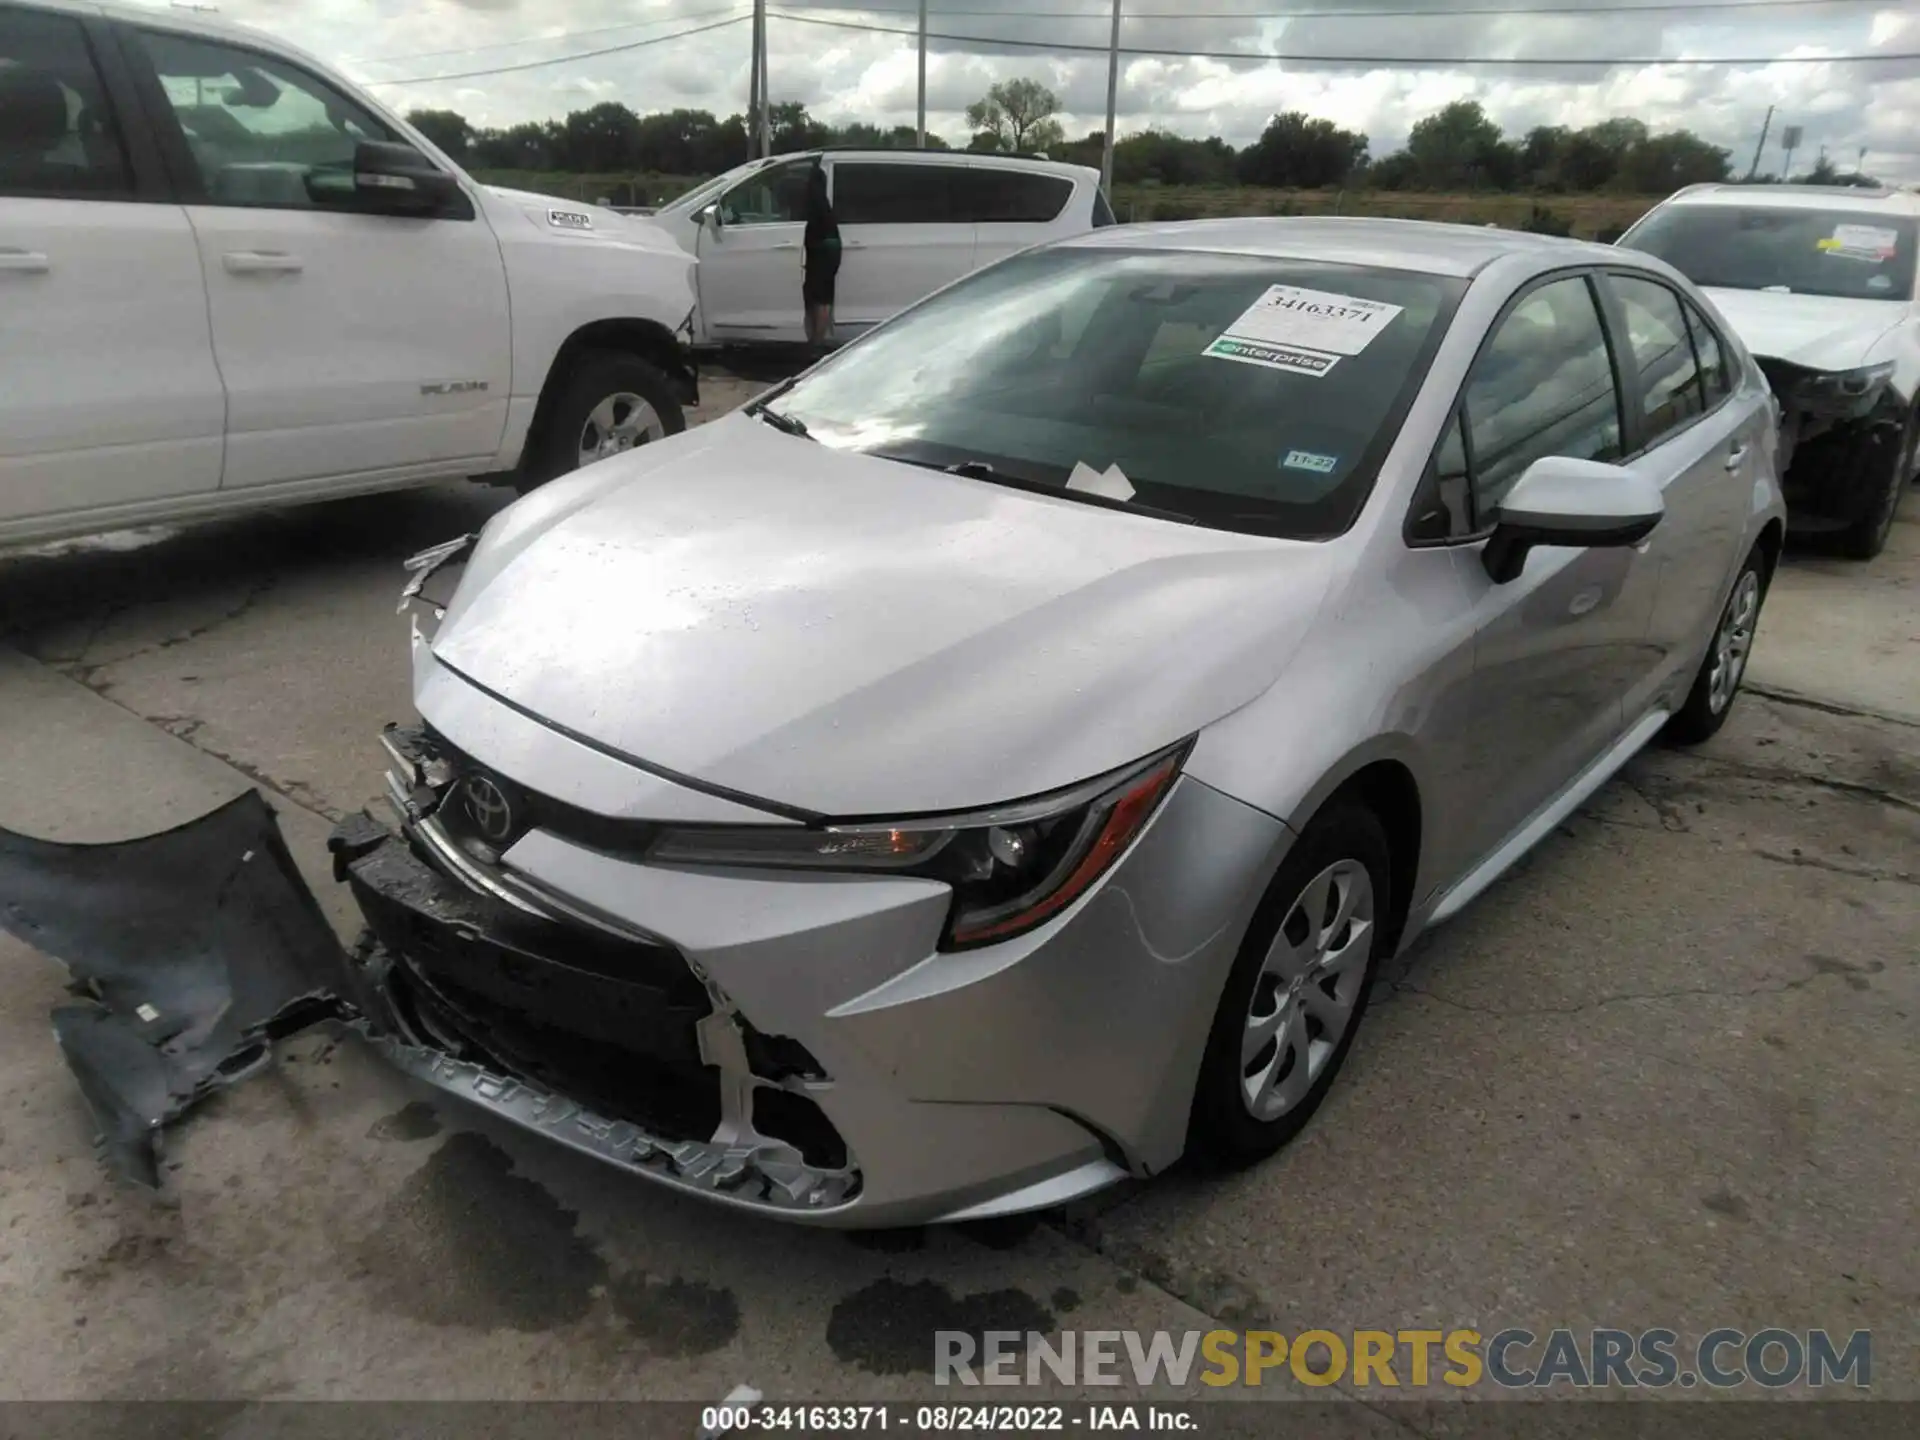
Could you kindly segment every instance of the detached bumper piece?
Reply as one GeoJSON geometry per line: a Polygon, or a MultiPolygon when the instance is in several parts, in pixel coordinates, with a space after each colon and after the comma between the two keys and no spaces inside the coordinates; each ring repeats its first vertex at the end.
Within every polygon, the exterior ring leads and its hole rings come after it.
{"type": "Polygon", "coordinates": [[[249,792],[205,817],[153,836],[112,844],[68,845],[0,831],[0,929],[68,964],[76,1000],[52,1011],[55,1035],[100,1128],[109,1160],[132,1180],[158,1188],[158,1136],[163,1127],[213,1091],[248,1076],[267,1062],[272,1041],[342,1013],[343,958],[333,932],[297,873],[272,812],[258,792],[249,792]]]}
{"type": "Polygon", "coordinates": [[[548,1138],[668,1184],[751,1209],[820,1215],[853,1201],[861,1181],[839,1136],[805,1091],[824,1080],[792,1043],[760,1035],[669,946],[532,913],[474,889],[432,863],[431,854],[364,813],[345,820],[329,839],[336,878],[349,884],[369,927],[354,955],[346,954],[297,871],[267,802],[255,791],[175,830],[112,845],[66,845],[0,831],[0,928],[69,965],[76,1000],[53,1011],[55,1035],[101,1129],[109,1161],[138,1184],[159,1187],[159,1135],[203,1097],[266,1066],[273,1042],[325,1021],[353,1030],[404,1073],[548,1138]]]}

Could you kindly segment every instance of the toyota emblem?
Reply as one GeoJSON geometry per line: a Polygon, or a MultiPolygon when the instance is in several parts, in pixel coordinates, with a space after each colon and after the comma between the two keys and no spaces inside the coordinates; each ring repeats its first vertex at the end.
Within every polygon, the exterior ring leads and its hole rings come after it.
{"type": "Polygon", "coordinates": [[[463,788],[463,802],[466,813],[483,839],[497,844],[506,841],[514,832],[515,818],[510,801],[499,785],[485,775],[474,775],[466,781],[463,788]]]}

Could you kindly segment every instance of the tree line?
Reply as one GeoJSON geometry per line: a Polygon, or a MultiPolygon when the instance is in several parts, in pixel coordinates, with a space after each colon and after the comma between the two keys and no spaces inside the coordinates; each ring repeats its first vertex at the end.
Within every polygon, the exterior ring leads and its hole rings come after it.
{"type": "MultiPolygon", "coordinates": [[[[1130,185],[1235,185],[1312,189],[1343,187],[1394,190],[1663,194],[1689,184],[1732,179],[1731,153],[1683,129],[1657,133],[1639,119],[1613,119],[1589,127],[1541,126],[1509,138],[1476,101],[1458,101],[1415,123],[1403,149],[1374,159],[1367,135],[1297,111],[1274,115],[1256,141],[1238,150],[1219,136],[1197,139],[1154,129],[1124,136],[1115,145],[1115,182],[1130,185]]],[[[556,120],[480,129],[452,110],[414,110],[407,118],[449,155],[473,168],[589,174],[647,173],[691,177],[718,174],[748,158],[746,118],[683,108],[642,116],[619,102],[604,102],[556,120]]],[[[1036,81],[1003,81],[967,111],[973,151],[1042,151],[1055,159],[1098,167],[1105,144],[1102,131],[1067,140],[1057,117],[1057,98],[1036,81]]],[[[909,148],[916,144],[913,126],[829,125],[810,116],[803,104],[792,102],[771,106],[770,129],[775,154],[836,146],[909,148]]],[[[1820,183],[1865,183],[1861,177],[1839,175],[1823,161],[1805,178],[1820,183]]],[[[929,135],[933,148],[951,148],[929,135]]]]}

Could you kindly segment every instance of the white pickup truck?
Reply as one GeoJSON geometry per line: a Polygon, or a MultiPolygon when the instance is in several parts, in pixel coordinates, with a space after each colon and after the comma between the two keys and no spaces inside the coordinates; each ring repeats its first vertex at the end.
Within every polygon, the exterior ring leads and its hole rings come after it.
{"type": "Polygon", "coordinates": [[[696,261],[657,226],[598,208],[479,185],[410,126],[312,59],[261,34],[202,14],[72,0],[0,0],[0,545],[475,476],[527,486],[685,427],[683,407],[698,401],[690,349],[696,261]]]}

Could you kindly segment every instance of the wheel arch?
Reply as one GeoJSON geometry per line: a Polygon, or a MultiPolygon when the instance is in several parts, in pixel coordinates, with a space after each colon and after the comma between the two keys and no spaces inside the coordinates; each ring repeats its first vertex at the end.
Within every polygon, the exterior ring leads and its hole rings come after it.
{"type": "Polygon", "coordinates": [[[1421,866],[1427,852],[1425,830],[1427,815],[1419,774],[1417,753],[1407,736],[1381,735],[1352,751],[1333,767],[1282,817],[1296,836],[1332,805],[1350,800],[1372,811],[1387,833],[1392,887],[1385,935],[1390,955],[1397,949],[1422,887],[1421,866]]]}
{"type": "Polygon", "coordinates": [[[1383,929],[1387,957],[1396,952],[1412,907],[1418,880],[1422,849],[1424,818],[1419,784],[1409,766],[1397,757],[1370,760],[1347,777],[1329,794],[1321,809],[1349,800],[1360,803],[1380,821],[1388,842],[1391,882],[1387,922],[1383,929]]]}
{"type": "Polygon", "coordinates": [[[560,398],[573,371],[585,355],[595,352],[630,353],[653,364],[675,385],[683,405],[698,404],[697,380],[691,363],[672,331],[658,321],[634,317],[599,319],[575,329],[557,350],[545,377],[522,450],[524,456],[537,455],[546,439],[560,398]]]}
{"type": "Polygon", "coordinates": [[[1770,584],[1784,549],[1785,533],[1785,523],[1777,516],[1768,520],[1761,530],[1756,540],[1756,547],[1761,553],[1765,566],[1763,583],[1770,584]]]}

